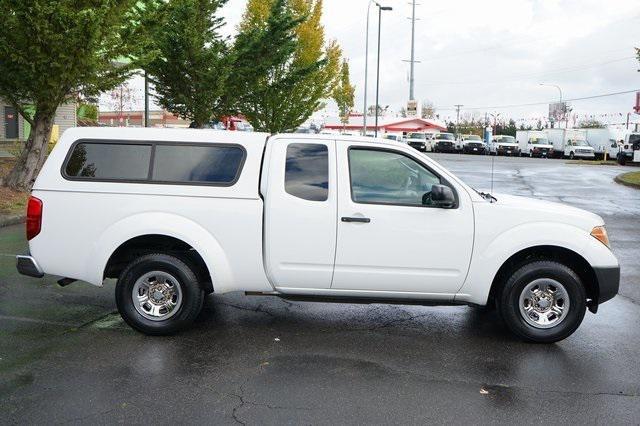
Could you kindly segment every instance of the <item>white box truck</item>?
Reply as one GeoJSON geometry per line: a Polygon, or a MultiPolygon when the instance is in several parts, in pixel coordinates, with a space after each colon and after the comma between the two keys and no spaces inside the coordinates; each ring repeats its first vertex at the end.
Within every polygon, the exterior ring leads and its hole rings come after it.
{"type": "Polygon", "coordinates": [[[553,154],[553,147],[549,140],[547,135],[544,131],[530,130],[523,130],[518,132],[517,130],[516,137],[520,150],[521,156],[538,157],[547,157],[553,154]]]}
{"type": "Polygon", "coordinates": [[[608,153],[608,156],[611,156],[611,149],[612,145],[616,145],[613,156],[614,158],[617,153],[617,143],[616,132],[615,132],[608,128],[587,128],[585,129],[577,129],[585,132],[586,140],[587,144],[594,148],[595,156],[599,158],[603,158],[605,153],[608,153]]]}
{"type": "Polygon", "coordinates": [[[595,157],[595,150],[586,142],[586,132],[578,129],[564,129],[556,128],[554,129],[548,129],[545,131],[548,137],[549,141],[553,146],[553,152],[554,156],[560,158],[560,157],[594,159],[595,157]]]}

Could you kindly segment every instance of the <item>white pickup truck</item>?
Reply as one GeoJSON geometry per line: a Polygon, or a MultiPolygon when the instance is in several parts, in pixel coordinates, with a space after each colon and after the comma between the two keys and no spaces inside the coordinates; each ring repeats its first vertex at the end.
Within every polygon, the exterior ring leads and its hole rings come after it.
{"type": "Polygon", "coordinates": [[[78,279],[100,287],[106,279],[117,278],[115,299],[122,317],[134,328],[148,334],[168,334],[185,327],[199,314],[206,294],[242,291],[249,295],[267,295],[298,300],[439,305],[461,304],[497,307],[510,330],[528,341],[553,342],[569,336],[579,327],[587,308],[593,312],[618,292],[619,265],[610,248],[603,220],[595,214],[563,205],[512,196],[479,193],[425,155],[408,146],[376,139],[327,135],[276,135],[208,130],[79,128],[66,131],[51,153],[32,188],[26,224],[30,253],[16,257],[20,273],[41,278],[46,273],[59,276],[61,286],[78,279]]]}

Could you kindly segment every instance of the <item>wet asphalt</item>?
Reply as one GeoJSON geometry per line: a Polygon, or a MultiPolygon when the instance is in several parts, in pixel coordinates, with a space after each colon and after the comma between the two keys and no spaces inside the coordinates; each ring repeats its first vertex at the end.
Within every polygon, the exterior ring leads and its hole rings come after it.
{"type": "MultiPolygon", "coordinates": [[[[334,304],[290,302],[268,297],[245,297],[239,294],[209,296],[202,314],[192,329],[172,337],[146,337],[126,327],[115,311],[113,282],[101,289],[77,282],[65,288],[58,287],[53,276],[35,280],[16,274],[12,255],[26,249],[22,226],[0,228],[0,424],[64,423],[209,424],[523,423],[640,424],[640,191],[614,184],[613,177],[627,168],[571,164],[561,160],[498,158],[494,162],[494,191],[561,201],[596,212],[606,219],[615,254],[622,264],[621,295],[601,306],[598,315],[588,313],[581,327],[572,337],[553,345],[526,344],[512,337],[495,314],[468,307],[432,307],[334,304]]],[[[470,184],[482,189],[491,188],[491,158],[441,154],[433,156],[470,184]]]]}

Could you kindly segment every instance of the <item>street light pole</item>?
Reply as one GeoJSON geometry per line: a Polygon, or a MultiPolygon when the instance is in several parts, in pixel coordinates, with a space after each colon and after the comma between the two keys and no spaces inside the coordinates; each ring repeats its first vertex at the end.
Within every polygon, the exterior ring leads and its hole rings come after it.
{"type": "Polygon", "coordinates": [[[365,68],[364,91],[364,95],[363,118],[363,135],[366,135],[367,127],[367,99],[368,77],[368,61],[369,39],[369,21],[371,5],[374,1],[373,0],[369,0],[367,9],[366,28],[365,58],[365,68]]]}
{"type": "Polygon", "coordinates": [[[374,137],[377,137],[378,131],[379,101],[379,85],[380,63],[380,55],[381,33],[381,23],[382,11],[388,11],[392,10],[392,7],[386,6],[381,6],[376,3],[379,9],[378,26],[377,54],[377,60],[376,83],[376,100],[374,108],[375,108],[375,122],[374,137]]]}

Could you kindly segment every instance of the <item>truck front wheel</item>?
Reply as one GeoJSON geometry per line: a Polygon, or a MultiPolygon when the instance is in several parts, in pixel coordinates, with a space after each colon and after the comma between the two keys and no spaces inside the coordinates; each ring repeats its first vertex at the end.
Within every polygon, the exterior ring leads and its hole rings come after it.
{"type": "Polygon", "coordinates": [[[586,295],[584,287],[578,275],[566,265],[552,261],[535,261],[524,265],[514,271],[503,287],[498,302],[499,311],[508,328],[517,335],[527,341],[541,343],[551,343],[559,341],[569,336],[578,328],[582,321],[586,310],[586,295]]]}
{"type": "Polygon", "coordinates": [[[173,256],[158,253],[154,254],[144,255],[133,261],[124,269],[119,278],[116,287],[116,303],[119,311],[125,322],[135,329],[143,333],[151,335],[163,335],[175,333],[192,323],[201,310],[204,298],[204,291],[199,284],[195,273],[192,268],[181,260],[173,256]]]}

